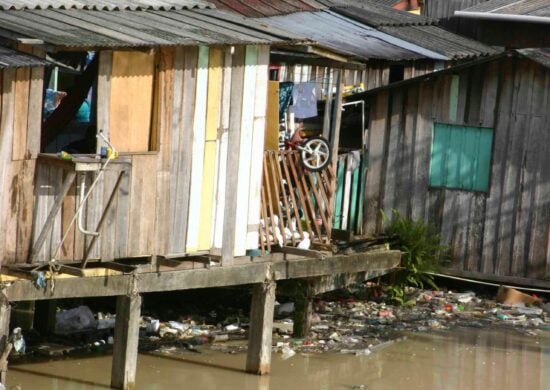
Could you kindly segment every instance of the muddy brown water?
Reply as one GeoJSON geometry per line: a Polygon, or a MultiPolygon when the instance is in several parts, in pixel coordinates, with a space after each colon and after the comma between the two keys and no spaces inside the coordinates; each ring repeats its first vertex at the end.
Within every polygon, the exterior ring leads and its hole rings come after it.
{"type": "MultiPolygon", "coordinates": [[[[159,390],[176,389],[242,389],[246,390],[335,389],[490,389],[537,390],[550,389],[550,331],[541,332],[535,336],[526,335],[517,330],[464,328],[450,331],[410,334],[407,339],[375,352],[368,356],[356,356],[333,353],[298,355],[283,361],[280,354],[273,353],[272,374],[262,378],[242,372],[245,362],[245,354],[227,354],[207,349],[202,354],[174,351],[169,358],[141,354],[138,360],[137,389],[159,390]]],[[[35,389],[76,390],[109,389],[111,356],[97,357],[12,366],[8,374],[8,388],[19,385],[22,390],[35,389]]]]}

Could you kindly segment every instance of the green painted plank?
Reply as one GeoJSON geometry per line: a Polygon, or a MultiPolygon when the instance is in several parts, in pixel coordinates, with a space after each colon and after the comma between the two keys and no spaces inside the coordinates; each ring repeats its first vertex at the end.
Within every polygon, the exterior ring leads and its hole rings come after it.
{"type": "Polygon", "coordinates": [[[474,190],[483,191],[487,192],[489,190],[491,165],[491,158],[493,138],[493,133],[492,129],[486,128],[479,128],[480,138],[479,143],[478,166],[474,187],[474,190]]]}
{"type": "Polygon", "coordinates": [[[345,170],[345,156],[338,156],[337,173],[337,186],[335,207],[334,214],[333,228],[337,229],[341,229],[342,217],[343,191],[344,186],[345,170]]]}
{"type": "Polygon", "coordinates": [[[352,231],[357,234],[356,228],[357,218],[358,196],[360,191],[360,183],[359,179],[361,168],[360,163],[353,172],[352,171],[350,197],[351,195],[350,203],[350,207],[348,223],[348,230],[352,231]]]}
{"type": "Polygon", "coordinates": [[[357,219],[356,234],[360,235],[363,234],[362,225],[363,227],[363,210],[365,194],[366,184],[366,176],[368,167],[367,152],[363,152],[361,157],[360,174],[360,189],[358,203],[357,219]]]}
{"type": "Polygon", "coordinates": [[[493,132],[491,128],[461,126],[436,123],[434,128],[430,167],[430,186],[480,191],[488,191],[489,181],[493,132]]]}

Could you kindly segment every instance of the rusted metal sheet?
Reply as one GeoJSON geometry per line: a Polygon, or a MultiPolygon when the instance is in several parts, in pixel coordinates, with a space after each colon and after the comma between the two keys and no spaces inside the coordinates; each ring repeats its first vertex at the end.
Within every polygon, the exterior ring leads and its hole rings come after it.
{"type": "Polygon", "coordinates": [[[258,0],[243,1],[235,0],[213,0],[211,1],[218,9],[230,11],[249,17],[265,17],[307,11],[313,11],[326,8],[323,4],[315,0],[258,0]]]}

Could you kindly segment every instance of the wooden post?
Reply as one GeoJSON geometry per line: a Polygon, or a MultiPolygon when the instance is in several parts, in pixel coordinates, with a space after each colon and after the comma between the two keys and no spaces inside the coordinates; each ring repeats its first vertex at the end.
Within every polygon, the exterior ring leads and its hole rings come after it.
{"type": "Polygon", "coordinates": [[[138,344],[141,301],[141,296],[138,294],[131,294],[117,297],[115,330],[114,337],[113,355],[111,379],[111,387],[125,390],[135,388],[135,381],[137,364],[138,344]]]}
{"type": "Polygon", "coordinates": [[[309,332],[311,325],[311,319],[313,312],[313,298],[311,284],[307,282],[299,284],[303,287],[299,289],[294,296],[295,302],[293,333],[293,338],[305,338],[309,332]]]}
{"type": "Polygon", "coordinates": [[[341,118],[342,111],[343,91],[343,87],[342,70],[340,69],[335,70],[336,74],[336,80],[337,88],[334,105],[333,106],[333,119],[331,123],[331,136],[330,140],[332,148],[332,163],[335,168],[337,163],[338,157],[338,152],[340,132],[341,118]]]}
{"type": "Polygon", "coordinates": [[[9,341],[9,330],[10,316],[11,310],[9,302],[6,296],[2,293],[0,293],[0,383],[6,384],[7,371],[8,363],[7,359],[12,347],[11,343],[9,341]]]}
{"type": "Polygon", "coordinates": [[[246,371],[250,373],[261,375],[268,374],[270,370],[272,343],[272,334],[275,299],[276,281],[270,280],[260,284],[256,284],[253,288],[252,304],[251,309],[249,339],[246,366],[246,371]]]}

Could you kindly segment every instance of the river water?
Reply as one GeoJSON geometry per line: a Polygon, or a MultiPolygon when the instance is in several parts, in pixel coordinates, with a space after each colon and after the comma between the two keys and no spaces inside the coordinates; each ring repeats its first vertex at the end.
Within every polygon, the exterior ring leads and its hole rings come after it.
{"type": "MultiPolygon", "coordinates": [[[[409,334],[406,340],[398,342],[367,356],[356,356],[333,353],[297,355],[287,360],[281,359],[281,354],[273,353],[272,374],[262,378],[242,372],[245,362],[245,354],[228,354],[206,349],[200,354],[188,352],[177,352],[168,357],[141,354],[138,360],[137,389],[157,390],[180,389],[237,389],[241,390],[340,389],[408,389],[443,389],[447,390],[460,389],[536,390],[550,389],[550,331],[540,332],[535,335],[527,335],[515,329],[487,329],[462,328],[449,331],[409,334]]],[[[109,388],[111,356],[64,360],[11,366],[8,375],[8,388],[19,385],[21,389],[88,390],[109,388]]]]}

